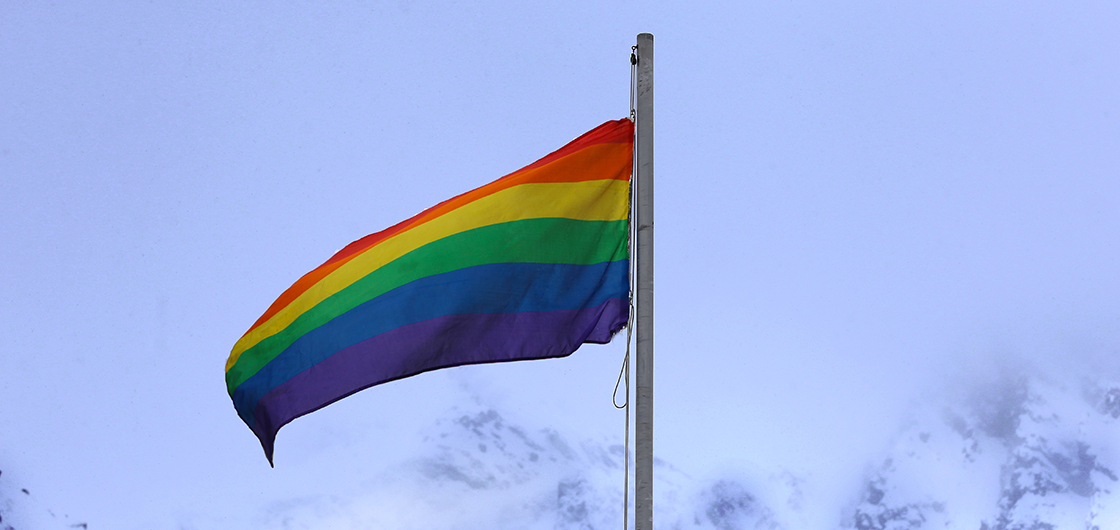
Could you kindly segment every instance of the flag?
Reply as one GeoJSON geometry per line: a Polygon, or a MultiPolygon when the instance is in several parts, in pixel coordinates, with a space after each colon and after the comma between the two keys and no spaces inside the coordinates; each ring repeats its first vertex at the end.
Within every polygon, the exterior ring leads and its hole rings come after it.
{"type": "Polygon", "coordinates": [[[259,439],[271,464],[276,432],[288,422],[367,387],[436,369],[471,364],[560,357],[573,353],[582,343],[605,343],[627,324],[629,283],[629,193],[633,146],[633,122],[626,119],[607,122],[527,167],[430,208],[405,221],[351,243],[284,292],[236,343],[226,364],[226,384],[238,414],[259,439]]]}

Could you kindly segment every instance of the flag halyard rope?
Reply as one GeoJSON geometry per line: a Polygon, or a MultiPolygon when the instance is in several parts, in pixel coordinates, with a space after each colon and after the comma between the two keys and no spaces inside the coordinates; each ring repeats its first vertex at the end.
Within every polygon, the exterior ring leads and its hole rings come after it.
{"type": "MultiPolygon", "coordinates": [[[[630,364],[631,358],[630,354],[636,315],[634,300],[636,269],[636,259],[631,259],[629,265],[629,276],[630,288],[628,298],[629,309],[626,344],[626,349],[621,369],[612,394],[612,403],[616,408],[624,410],[624,446],[623,530],[628,530],[629,494],[630,388],[630,364]],[[617,398],[619,386],[624,381],[625,398],[623,405],[619,404],[617,398]]],[[[632,248],[636,235],[633,221],[636,217],[636,201],[633,200],[637,166],[637,142],[634,142],[632,172],[630,184],[630,221],[628,244],[629,255],[633,258],[632,248]]],[[[637,61],[637,45],[631,47],[630,61],[631,65],[630,94],[630,120],[636,122],[637,61]]]]}

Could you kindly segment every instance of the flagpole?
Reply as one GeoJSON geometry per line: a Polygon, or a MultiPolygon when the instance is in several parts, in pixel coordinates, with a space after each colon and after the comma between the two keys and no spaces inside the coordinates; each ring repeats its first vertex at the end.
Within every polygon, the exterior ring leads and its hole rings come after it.
{"type": "Polygon", "coordinates": [[[653,162],[654,133],[653,92],[654,43],[652,33],[637,34],[637,59],[635,144],[637,162],[636,187],[637,205],[636,324],[635,483],[635,530],[653,530],[653,320],[654,299],[653,294],[654,253],[653,162]]]}

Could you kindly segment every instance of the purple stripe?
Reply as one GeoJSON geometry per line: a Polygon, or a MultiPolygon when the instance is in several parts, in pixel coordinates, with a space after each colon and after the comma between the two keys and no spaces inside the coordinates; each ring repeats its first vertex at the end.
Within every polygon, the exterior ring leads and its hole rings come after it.
{"type": "Polygon", "coordinates": [[[294,419],[368,387],[431,370],[469,364],[562,357],[572,354],[583,342],[604,344],[627,323],[628,315],[627,301],[619,299],[610,299],[598,306],[580,310],[462,315],[440,317],[397,328],[346,348],[295,376],[266,394],[256,405],[254,428],[271,463],[275,436],[280,427],[294,419]]]}

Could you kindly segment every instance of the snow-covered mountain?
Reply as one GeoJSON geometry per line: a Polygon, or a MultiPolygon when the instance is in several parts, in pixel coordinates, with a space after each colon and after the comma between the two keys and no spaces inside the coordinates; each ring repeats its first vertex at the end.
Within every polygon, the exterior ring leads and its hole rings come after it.
{"type": "Polygon", "coordinates": [[[954,406],[936,405],[916,406],[911,423],[904,428],[882,461],[871,468],[859,495],[859,501],[845,517],[845,525],[860,530],[893,530],[927,528],[954,528],[986,530],[1042,530],[1053,529],[1106,530],[1120,527],[1120,382],[1083,381],[1069,385],[1041,376],[1030,378],[1016,374],[970,390],[954,406]]]}
{"type": "MultiPolygon", "coordinates": [[[[720,470],[698,478],[664,461],[656,460],[655,517],[657,527],[677,530],[812,529],[902,530],[907,529],[1028,530],[1120,530],[1120,381],[1096,379],[1067,384],[1046,376],[1006,376],[950,394],[917,401],[897,436],[883,446],[882,457],[868,464],[865,479],[852,483],[842,503],[814,485],[812,470],[720,470]],[[819,507],[840,504],[846,508],[821,520],[819,507]]],[[[507,420],[501,412],[478,401],[453,407],[419,434],[410,455],[363,476],[355,469],[357,487],[331,493],[291,496],[244,512],[236,522],[228,515],[204,513],[171,523],[167,526],[189,530],[226,528],[313,529],[535,529],[568,530],[614,529],[622,526],[624,448],[614,440],[581,439],[548,427],[507,420]]],[[[30,504],[31,496],[7,483],[0,474],[0,530],[26,530],[10,522],[30,510],[47,511],[60,529],[82,525],[30,504]]]]}
{"type": "MultiPolygon", "coordinates": [[[[508,528],[543,528],[580,530],[620,528],[622,523],[624,446],[608,441],[573,441],[552,429],[531,430],[508,424],[497,411],[490,409],[439,422],[428,436],[437,453],[416,460],[410,465],[429,482],[450,481],[460,483],[472,490],[493,492],[499,509],[507,518],[520,513],[508,528]]],[[[769,503],[779,498],[754,491],[737,478],[727,475],[711,480],[696,479],[660,459],[654,459],[658,486],[655,490],[655,520],[669,528],[726,529],[735,528],[782,528],[781,516],[769,503]]],[[[777,492],[783,500],[798,498],[797,480],[787,473],[768,478],[767,492],[777,492]]],[[[496,528],[491,522],[479,527],[496,528]]]]}

